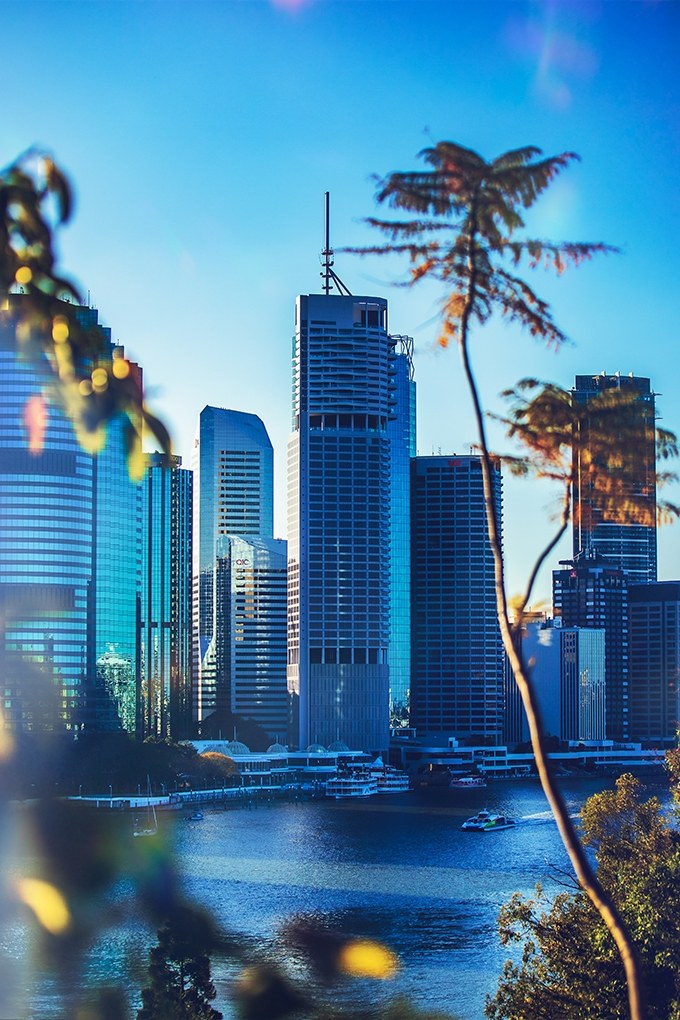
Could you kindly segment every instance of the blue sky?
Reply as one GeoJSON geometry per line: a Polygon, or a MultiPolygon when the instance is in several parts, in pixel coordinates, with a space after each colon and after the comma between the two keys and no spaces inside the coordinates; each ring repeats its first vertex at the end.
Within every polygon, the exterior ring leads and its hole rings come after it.
{"type": "MultiPolygon", "coordinates": [[[[374,212],[372,175],[416,166],[415,154],[433,140],[454,140],[489,157],[519,145],[535,144],[548,153],[574,149],[583,159],[562,177],[530,216],[533,233],[558,239],[603,240],[623,250],[560,278],[534,273],[534,286],[552,302],[555,316],[574,342],[559,354],[544,351],[528,337],[494,322],[475,337],[475,365],[488,406],[498,407],[497,392],[528,374],[570,386],[575,373],[629,371],[652,378],[664,426],[680,431],[679,312],[680,102],[677,61],[680,39],[680,4],[673,2],[436,2],[400,0],[230,2],[0,2],[3,37],[3,109],[0,166],[33,144],[49,149],[77,184],[77,212],[59,242],[64,267],[90,295],[104,323],[143,365],[152,404],[172,425],[176,447],[188,464],[198,411],[207,403],[261,414],[273,440],[276,460],[276,531],[285,536],[285,451],[290,421],[290,354],[295,294],[318,291],[324,190],[331,191],[332,242],[336,248],[373,240],[360,219],[374,212]]],[[[436,352],[437,289],[393,289],[403,266],[337,254],[336,270],[353,293],[388,296],[391,331],[415,337],[419,452],[465,452],[475,437],[455,351],[436,352]]],[[[518,590],[544,529],[552,494],[533,484],[506,482],[505,530],[511,588],[518,590]]],[[[660,577],[680,577],[680,526],[660,534],[660,577]]]]}

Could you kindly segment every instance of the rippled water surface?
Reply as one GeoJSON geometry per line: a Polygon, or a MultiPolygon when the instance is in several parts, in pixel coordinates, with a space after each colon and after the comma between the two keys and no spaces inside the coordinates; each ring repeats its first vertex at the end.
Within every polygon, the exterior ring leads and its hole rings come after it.
{"type": "MultiPolygon", "coordinates": [[[[529,894],[539,880],[551,891],[569,865],[541,790],[535,781],[498,782],[481,791],[417,791],[356,801],[315,801],[210,812],[194,824],[170,821],[177,860],[188,894],[206,906],[225,927],[243,932],[251,945],[267,952],[275,949],[282,924],[292,916],[311,917],[334,931],[384,940],[399,956],[403,967],[394,982],[353,986],[349,991],[375,998],[405,991],[419,1004],[444,1009],[466,1020],[482,1018],[485,994],[493,992],[507,952],[499,945],[496,933],[497,910],[515,890],[529,894]],[[461,832],[461,821],[484,806],[516,817],[516,828],[493,833],[461,832]]],[[[116,979],[137,990],[142,982],[153,934],[129,914],[116,918],[114,897],[111,915],[112,925],[88,956],[87,982],[116,979]]],[[[33,974],[28,1016],[58,1016],[55,987],[43,975],[38,982],[33,974]]],[[[18,922],[4,937],[4,945],[27,982],[32,980],[27,936],[18,922]]],[[[604,787],[605,781],[564,780],[562,788],[574,816],[588,795],[604,787]]],[[[228,993],[230,973],[219,961],[213,969],[219,996],[215,1003],[229,1018],[228,993]]],[[[121,903],[127,890],[119,888],[121,903]]]]}

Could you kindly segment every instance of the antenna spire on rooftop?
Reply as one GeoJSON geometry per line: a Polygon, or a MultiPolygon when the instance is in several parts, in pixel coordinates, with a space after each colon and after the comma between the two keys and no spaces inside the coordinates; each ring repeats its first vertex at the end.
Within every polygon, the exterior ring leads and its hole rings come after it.
{"type": "Polygon", "coordinates": [[[329,295],[334,285],[340,295],[351,296],[350,292],[334,271],[333,267],[334,261],[334,253],[330,243],[330,200],[329,191],[324,192],[325,224],[324,247],[321,253],[322,264],[323,268],[320,274],[323,280],[322,289],[325,295],[329,295]]]}

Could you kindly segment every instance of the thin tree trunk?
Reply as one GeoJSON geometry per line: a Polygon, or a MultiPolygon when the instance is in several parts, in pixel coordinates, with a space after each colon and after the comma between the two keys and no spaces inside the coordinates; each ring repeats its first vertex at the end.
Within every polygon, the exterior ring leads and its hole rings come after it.
{"type": "Polygon", "coordinates": [[[468,343],[468,329],[476,291],[475,243],[476,227],[476,206],[473,201],[471,212],[471,228],[468,252],[468,287],[460,324],[459,345],[465,375],[472,401],[481,454],[483,486],[488,534],[494,560],[497,612],[503,645],[522,699],[529,726],[532,747],[542,787],[556,821],[560,835],[580,885],[601,917],[617,946],[625,971],[631,1020],[644,1020],[645,1012],[637,951],[614,904],[599,882],[587,858],[560,792],[552,776],[544,743],[540,711],[535,691],[516,643],[510,622],[504,573],[504,561],[491,477],[491,458],[487,442],[484,415],[469,356],[468,343]]]}

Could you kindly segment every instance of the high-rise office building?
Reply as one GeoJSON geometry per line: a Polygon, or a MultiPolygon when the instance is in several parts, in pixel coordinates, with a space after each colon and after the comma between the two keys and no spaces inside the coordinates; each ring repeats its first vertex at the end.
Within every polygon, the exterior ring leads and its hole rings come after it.
{"type": "MultiPolygon", "coordinates": [[[[422,456],[411,461],[411,577],[412,631],[411,724],[424,734],[455,736],[460,739],[500,741],[503,722],[503,653],[497,617],[493,557],[488,539],[480,458],[475,456],[422,456]]],[[[501,469],[494,467],[493,482],[497,521],[502,519],[501,469]]]]}
{"type": "Polygon", "coordinates": [[[411,583],[410,524],[410,461],[416,454],[416,387],[413,370],[413,340],[405,336],[393,336],[395,356],[394,416],[389,420],[387,429],[391,447],[390,462],[390,629],[388,660],[389,664],[390,708],[391,723],[396,727],[408,725],[409,716],[411,656],[411,608],[410,587],[411,583]]]}
{"type": "MultiPolygon", "coordinates": [[[[6,697],[6,708],[20,727],[30,728],[37,713],[46,714],[36,700],[39,689],[48,690],[39,678],[50,675],[60,698],[59,716],[68,726],[89,729],[124,729],[136,733],[139,722],[139,659],[138,636],[141,535],[141,486],[130,480],[120,418],[108,421],[106,444],[96,457],[81,449],[70,421],[46,397],[53,376],[47,364],[37,356],[29,359],[17,355],[12,306],[23,298],[16,294],[2,314],[2,382],[3,433],[0,439],[0,459],[6,470],[2,476],[2,592],[7,602],[5,640],[8,678],[20,672],[34,679],[6,697]],[[44,432],[42,448],[31,449],[24,423],[41,418],[44,432]]],[[[109,330],[99,324],[97,309],[81,307],[74,311],[84,327],[98,332],[104,349],[114,355],[109,330]]]]}
{"type": "Polygon", "coordinates": [[[634,739],[663,743],[675,742],[680,721],[680,581],[666,581],[649,584],[631,584],[628,591],[630,640],[630,732],[634,739]]]}
{"type": "Polygon", "coordinates": [[[158,737],[186,738],[191,735],[192,710],[191,660],[192,594],[192,507],[193,479],[191,471],[181,467],[181,457],[173,457],[169,464],[161,454],[150,454],[142,491],[142,561],[140,617],[140,661],[141,683],[140,695],[141,733],[158,737]]]}
{"type": "Polygon", "coordinates": [[[5,725],[14,730],[73,728],[81,726],[88,651],[88,609],[92,576],[93,498],[93,460],[79,445],[71,424],[57,407],[48,403],[45,392],[53,374],[46,362],[30,359],[17,353],[15,306],[21,295],[11,298],[0,313],[0,687],[5,725]]]}
{"type": "Polygon", "coordinates": [[[390,552],[390,487],[391,441],[388,428],[394,409],[395,345],[387,329],[387,302],[382,298],[329,293],[299,296],[296,305],[296,329],[293,352],[293,430],[289,446],[288,546],[289,566],[288,675],[294,722],[292,740],[304,747],[313,742],[326,745],[339,740],[357,749],[380,750],[387,748],[389,712],[390,552]]]}
{"type": "Polygon", "coordinates": [[[271,538],[273,534],[273,449],[263,422],[254,414],[207,406],[201,412],[193,450],[192,466],[194,474],[193,604],[194,620],[194,717],[199,724],[215,711],[230,712],[232,702],[229,676],[218,669],[218,659],[222,661],[218,644],[227,637],[219,634],[216,624],[215,588],[217,560],[217,541],[220,536],[232,535],[271,538]]]}
{"type": "Polygon", "coordinates": [[[621,740],[629,738],[629,670],[628,587],[627,575],[623,570],[591,549],[576,556],[573,562],[553,573],[553,615],[560,619],[563,627],[602,628],[605,633],[606,734],[608,739],[621,740]]]}
{"type": "MultiPolygon", "coordinates": [[[[528,664],[541,712],[545,736],[556,736],[561,741],[601,741],[605,739],[606,726],[605,671],[605,633],[603,628],[556,627],[551,620],[544,623],[532,622],[526,626],[522,639],[523,658],[528,664]]],[[[529,739],[528,723],[522,709],[522,729],[516,740],[525,741],[529,739]]]]}
{"type": "MultiPolygon", "coordinates": [[[[140,689],[140,616],[143,484],[129,475],[124,436],[124,421],[117,417],[108,423],[106,446],[93,459],[94,496],[93,607],[91,622],[91,642],[94,676],[89,690],[90,706],[88,710],[91,725],[98,729],[123,729],[131,733],[142,732],[140,689]]],[[[87,309],[87,313],[97,314],[95,309],[87,309]]]]}
{"type": "Polygon", "coordinates": [[[257,724],[266,731],[272,741],[284,739],[288,729],[288,701],[286,669],[287,583],[286,541],[260,537],[224,536],[217,539],[216,632],[223,637],[217,643],[217,673],[228,678],[231,713],[257,724]]]}
{"type": "MultiPolygon", "coordinates": [[[[636,496],[646,502],[651,514],[652,524],[616,523],[604,520],[597,496],[590,488],[587,471],[577,456],[575,465],[573,531],[573,555],[592,549],[626,571],[629,582],[651,582],[657,579],[656,507],[655,397],[648,378],[604,374],[576,376],[572,397],[576,404],[587,404],[600,394],[615,390],[635,396],[634,408],[639,412],[639,428],[634,447],[638,461],[636,465],[636,481],[632,483],[636,496]]],[[[612,443],[616,443],[618,437],[612,436],[612,443]]]]}

